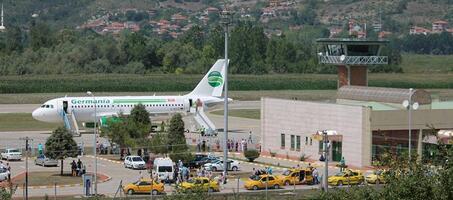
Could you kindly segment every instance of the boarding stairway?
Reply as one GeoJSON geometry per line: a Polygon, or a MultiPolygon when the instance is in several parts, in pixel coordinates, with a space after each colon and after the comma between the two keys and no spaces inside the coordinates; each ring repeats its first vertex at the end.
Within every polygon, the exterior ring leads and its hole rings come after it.
{"type": "Polygon", "coordinates": [[[197,108],[199,109],[193,108],[192,109],[194,110],[190,110],[194,113],[194,118],[197,123],[199,124],[201,129],[204,129],[205,133],[205,135],[217,135],[216,128],[212,121],[208,118],[204,111],[203,105],[197,108]]]}
{"type": "Polygon", "coordinates": [[[66,129],[74,136],[79,136],[81,135],[79,129],[74,112],[69,113],[63,112],[62,111],[62,116],[64,123],[66,129]]]}

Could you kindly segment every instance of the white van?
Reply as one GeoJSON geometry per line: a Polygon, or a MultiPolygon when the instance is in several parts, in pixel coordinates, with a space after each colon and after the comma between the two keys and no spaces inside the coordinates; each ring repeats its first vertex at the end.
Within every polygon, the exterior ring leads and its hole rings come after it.
{"type": "Polygon", "coordinates": [[[173,181],[174,169],[173,165],[173,161],[169,158],[167,157],[165,158],[155,158],[154,162],[153,167],[154,172],[157,174],[159,180],[165,181],[168,178],[169,181],[173,181]]]}

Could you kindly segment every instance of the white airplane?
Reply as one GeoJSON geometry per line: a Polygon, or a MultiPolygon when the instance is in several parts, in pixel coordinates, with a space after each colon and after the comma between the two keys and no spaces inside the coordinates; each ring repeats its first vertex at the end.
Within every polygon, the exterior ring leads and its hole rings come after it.
{"type": "Polygon", "coordinates": [[[191,107],[195,107],[196,102],[200,101],[205,106],[211,106],[223,102],[222,92],[224,83],[223,79],[225,72],[225,64],[224,59],[218,59],[209,71],[198,84],[192,92],[183,96],[105,96],[95,97],[91,96],[79,97],[65,97],[53,99],[46,102],[38,108],[33,111],[32,115],[34,119],[45,122],[54,122],[52,123],[64,122],[64,115],[70,115],[74,116],[77,122],[93,123],[96,109],[96,120],[102,124],[106,119],[117,116],[121,113],[128,115],[135,105],[140,104],[144,105],[147,111],[151,114],[181,113],[189,113],[191,107]]]}

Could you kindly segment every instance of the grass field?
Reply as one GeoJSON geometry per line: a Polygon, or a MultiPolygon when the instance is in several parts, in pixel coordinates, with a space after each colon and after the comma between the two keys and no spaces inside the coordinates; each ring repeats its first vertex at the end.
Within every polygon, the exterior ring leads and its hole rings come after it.
{"type": "Polygon", "coordinates": [[[402,54],[402,61],[401,66],[405,73],[453,73],[453,55],[429,55],[409,54],[402,54]]]}
{"type": "MultiPolygon", "coordinates": [[[[201,75],[175,75],[171,74],[153,75],[114,74],[101,74],[99,75],[46,75],[24,76],[0,76],[0,94],[19,93],[84,93],[88,90],[98,92],[172,92],[191,91],[201,79],[201,75]]],[[[333,90],[337,88],[337,75],[333,74],[273,74],[269,75],[232,75],[229,81],[229,89],[233,91],[285,90],[333,90]]],[[[425,88],[444,89],[453,88],[453,73],[449,74],[444,72],[435,74],[434,73],[424,73],[382,74],[369,74],[369,86],[373,86],[403,88],[425,88]]]]}
{"type": "Polygon", "coordinates": [[[0,113],[0,131],[34,131],[49,130],[53,130],[57,128],[59,124],[55,124],[40,122],[32,118],[31,113],[0,113]]]}
{"type": "MultiPolygon", "coordinates": [[[[233,110],[229,110],[229,116],[246,118],[253,119],[260,119],[260,110],[256,109],[231,109],[233,110]]],[[[222,115],[224,114],[224,110],[217,110],[210,113],[217,115],[222,115]]]]}

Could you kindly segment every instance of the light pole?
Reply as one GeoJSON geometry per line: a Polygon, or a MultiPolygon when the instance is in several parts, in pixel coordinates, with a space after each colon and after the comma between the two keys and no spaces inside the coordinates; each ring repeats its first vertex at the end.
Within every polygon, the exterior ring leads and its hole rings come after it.
{"type": "Polygon", "coordinates": [[[87,95],[93,97],[94,109],[94,117],[93,136],[93,145],[94,163],[94,178],[93,176],[94,184],[94,195],[97,196],[97,144],[96,128],[97,120],[97,110],[96,99],[94,95],[91,91],[87,91],[87,95]]]}
{"type": "Polygon", "coordinates": [[[411,142],[412,138],[411,134],[412,124],[412,109],[415,110],[417,110],[419,106],[418,102],[413,102],[412,97],[414,93],[414,89],[410,87],[409,92],[409,99],[403,101],[403,105],[407,110],[408,108],[408,155],[409,163],[411,160],[411,146],[412,146],[411,142]]]}
{"type": "Polygon", "coordinates": [[[231,22],[230,20],[231,14],[226,8],[221,12],[221,22],[224,26],[225,34],[225,60],[224,87],[224,168],[223,172],[224,174],[224,182],[226,182],[226,178],[228,165],[228,151],[227,147],[228,135],[228,78],[227,80],[228,74],[228,63],[229,65],[228,56],[228,27],[231,22]]]}
{"type": "Polygon", "coordinates": [[[325,129],[323,132],[322,130],[323,138],[323,144],[325,162],[325,166],[323,179],[324,191],[327,192],[328,190],[328,137],[327,132],[325,129]]]}

